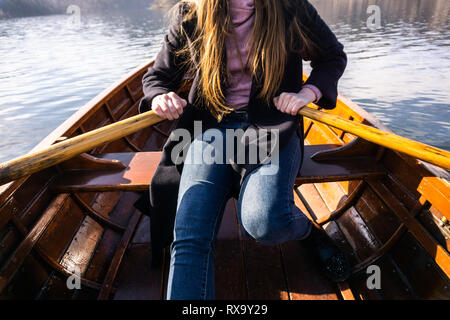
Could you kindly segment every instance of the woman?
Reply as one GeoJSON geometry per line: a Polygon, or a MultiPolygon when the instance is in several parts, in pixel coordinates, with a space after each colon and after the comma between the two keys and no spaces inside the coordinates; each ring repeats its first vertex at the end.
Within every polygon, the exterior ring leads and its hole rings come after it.
{"type": "Polygon", "coordinates": [[[291,240],[299,240],[314,252],[323,270],[330,279],[340,282],[347,277],[349,270],[346,256],[320,228],[310,222],[294,204],[292,191],[303,155],[303,121],[297,112],[312,101],[324,108],[334,108],[337,100],[337,83],[347,65],[343,47],[307,0],[198,0],[182,2],[179,6],[178,14],[165,39],[164,44],[154,64],[143,78],[144,96],[140,106],[141,112],[151,109],[161,117],[171,120],[178,119],[177,129],[186,129],[192,138],[180,148],[179,136],[172,134],[164,147],[162,159],[150,186],[150,209],[153,258],[157,261],[162,248],[171,242],[171,259],[167,295],[167,299],[214,299],[214,242],[221,220],[225,203],[232,196],[238,198],[238,218],[248,236],[266,245],[272,245],[291,240]],[[223,151],[232,138],[226,134],[229,129],[244,132],[243,136],[237,138],[239,146],[244,146],[244,159],[235,148],[232,155],[224,155],[223,151]],[[187,74],[193,79],[187,102],[175,93],[187,74]],[[267,150],[268,157],[261,157],[251,162],[248,155],[254,145],[267,150]],[[302,60],[311,60],[312,72],[307,82],[302,84],[302,60]],[[214,154],[217,161],[205,161],[204,154],[214,154]],[[201,120],[201,135],[195,126],[201,120]]]}

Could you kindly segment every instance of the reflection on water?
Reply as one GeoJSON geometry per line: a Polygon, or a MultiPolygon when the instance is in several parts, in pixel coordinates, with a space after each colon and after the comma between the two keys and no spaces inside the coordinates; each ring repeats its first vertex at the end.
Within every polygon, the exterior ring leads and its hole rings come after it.
{"type": "Polygon", "coordinates": [[[322,16],[329,24],[344,45],[349,58],[348,65],[340,84],[340,92],[352,99],[367,111],[371,113],[397,133],[441,148],[450,149],[450,50],[450,29],[449,25],[450,1],[446,0],[381,0],[377,1],[327,0],[312,1],[322,16]],[[370,4],[380,5],[382,22],[381,28],[373,31],[368,29],[366,23],[368,16],[367,9],[370,4]]]}
{"type": "MultiPolygon", "coordinates": [[[[5,20],[0,22],[0,162],[22,154],[30,149],[82,105],[133,68],[155,55],[159,49],[165,31],[164,18],[160,11],[142,11],[104,16],[94,15],[82,15],[80,29],[69,24],[68,16],[50,16],[5,20]]],[[[375,1],[353,0],[311,0],[345,46],[349,59],[348,67],[340,83],[340,92],[352,99],[387,125],[396,133],[436,146],[450,149],[450,117],[449,90],[450,78],[449,28],[450,0],[385,0],[375,1]],[[369,4],[380,5],[383,23],[380,29],[372,31],[367,28],[366,21],[369,15],[366,11],[369,4]]]]}

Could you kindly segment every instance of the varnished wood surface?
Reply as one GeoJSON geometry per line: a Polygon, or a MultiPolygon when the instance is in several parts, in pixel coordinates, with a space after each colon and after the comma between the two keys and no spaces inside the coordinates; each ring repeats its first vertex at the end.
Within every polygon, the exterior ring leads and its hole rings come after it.
{"type": "Polygon", "coordinates": [[[18,179],[36,172],[58,164],[75,156],[92,149],[102,144],[113,141],[128,135],[162,121],[153,111],[134,116],[125,120],[99,128],[73,138],[62,141],[47,148],[12,160],[5,163],[0,164],[0,184],[2,184],[18,179]]]}
{"type": "MultiPolygon", "coordinates": [[[[138,152],[136,153],[118,153],[99,155],[102,160],[114,160],[124,166],[111,169],[107,166],[103,168],[90,168],[89,163],[84,171],[81,167],[77,170],[67,170],[56,179],[53,189],[59,192],[81,192],[134,191],[146,191],[160,160],[161,152],[138,152]]],[[[386,174],[385,169],[375,161],[374,157],[357,157],[348,159],[333,159],[317,161],[313,160],[313,155],[323,151],[333,150],[337,147],[333,145],[306,145],[304,151],[304,159],[302,168],[296,180],[296,184],[301,184],[322,182],[358,180],[380,178],[386,174]]]]}
{"type": "Polygon", "coordinates": [[[345,119],[335,115],[331,115],[325,112],[321,112],[307,107],[302,109],[299,113],[304,116],[342,130],[360,137],[379,145],[398,151],[441,167],[445,169],[450,169],[450,152],[409,139],[372,127],[356,122],[345,119]]]}
{"type": "Polygon", "coordinates": [[[327,160],[317,161],[313,160],[313,155],[320,152],[335,149],[336,146],[327,144],[328,145],[305,145],[304,154],[304,158],[301,170],[296,180],[296,184],[303,184],[319,182],[343,181],[369,179],[369,178],[376,179],[385,175],[386,171],[381,165],[376,162],[374,157],[357,157],[342,159],[337,159],[331,158],[327,160]]]}
{"type": "MultiPolygon", "coordinates": [[[[338,154],[341,158],[358,157],[375,159],[384,173],[373,177],[375,182],[386,186],[384,193],[368,180],[327,182],[317,180],[296,187],[294,200],[301,210],[316,219],[326,218],[344,205],[344,210],[335,221],[325,223],[324,228],[336,242],[349,252],[353,264],[360,263],[377,252],[399,227],[405,217],[410,221],[407,230],[380,259],[373,262],[381,268],[382,286],[381,290],[369,290],[366,285],[367,276],[363,270],[353,275],[346,286],[337,286],[325,280],[298,243],[292,242],[273,248],[262,247],[250,239],[245,238],[236,220],[236,210],[232,200],[228,204],[216,245],[216,295],[218,299],[341,299],[346,298],[369,299],[450,299],[449,279],[446,274],[450,232],[447,220],[450,215],[448,173],[403,154],[355,139],[352,134],[305,118],[306,145],[330,145],[340,146],[353,142],[338,154]],[[354,198],[349,197],[362,183],[362,188],[354,198]],[[418,208],[415,218],[406,216],[418,208]]],[[[113,260],[118,255],[124,228],[111,226],[127,226],[134,212],[133,204],[139,196],[136,192],[97,192],[77,193],[85,204],[76,201],[74,193],[70,196],[27,255],[30,233],[48,214],[47,210],[59,195],[54,187],[66,170],[96,168],[84,160],[43,170],[0,188],[0,270],[13,270],[13,276],[0,294],[0,299],[97,299],[100,287],[104,282],[113,260]],[[65,286],[66,274],[59,268],[74,263],[83,270],[84,283],[83,290],[73,292],[65,286]],[[21,268],[8,268],[13,262],[14,253],[20,254],[21,268]],[[98,219],[91,219],[93,211],[98,219]]],[[[51,145],[62,136],[69,138],[136,115],[138,102],[142,95],[141,78],[149,64],[146,64],[94,99],[45,139],[35,150],[51,145]]],[[[164,297],[168,271],[168,260],[161,268],[150,269],[149,218],[143,218],[123,255],[110,295],[114,299],[160,299],[164,297]]],[[[173,124],[166,121],[153,128],[147,128],[124,138],[95,148],[89,154],[149,152],[161,150],[173,124]]],[[[381,123],[348,99],[340,95],[337,107],[327,113],[369,125],[388,131],[381,123]]],[[[362,174],[361,179],[370,177],[362,174]]]]}
{"type": "Polygon", "coordinates": [[[118,160],[126,166],[125,169],[118,169],[70,170],[63,173],[55,182],[54,189],[60,192],[102,192],[113,191],[117,190],[124,191],[144,191],[148,190],[150,182],[156,169],[161,157],[161,152],[140,152],[136,153],[117,153],[98,155],[103,159],[111,159],[118,160]]]}

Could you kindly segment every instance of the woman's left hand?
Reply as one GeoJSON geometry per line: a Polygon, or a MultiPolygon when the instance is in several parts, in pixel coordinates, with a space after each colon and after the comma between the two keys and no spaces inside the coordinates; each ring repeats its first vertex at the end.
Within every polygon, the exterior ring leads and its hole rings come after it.
{"type": "Polygon", "coordinates": [[[298,93],[283,93],[279,96],[274,98],[274,103],[276,108],[282,112],[293,115],[297,115],[300,110],[307,105],[312,102],[316,100],[316,96],[313,90],[308,88],[304,88],[298,93]]]}

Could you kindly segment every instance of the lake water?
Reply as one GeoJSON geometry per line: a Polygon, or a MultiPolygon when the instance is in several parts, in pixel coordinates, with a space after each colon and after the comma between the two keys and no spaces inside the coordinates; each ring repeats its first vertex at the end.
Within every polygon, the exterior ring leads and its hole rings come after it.
{"type": "MultiPolygon", "coordinates": [[[[135,67],[151,58],[157,53],[166,30],[165,18],[161,11],[139,10],[105,15],[81,13],[81,25],[74,24],[70,17],[63,15],[0,20],[0,162],[24,154],[84,104],[135,67]]],[[[449,23],[450,0],[382,0],[378,1],[352,0],[310,0],[344,45],[349,58],[347,70],[340,82],[340,92],[353,100],[380,120],[396,133],[441,148],[450,149],[450,31],[449,23]],[[379,29],[368,28],[367,21],[372,12],[367,13],[368,6],[379,5],[381,16],[379,29]]]]}

